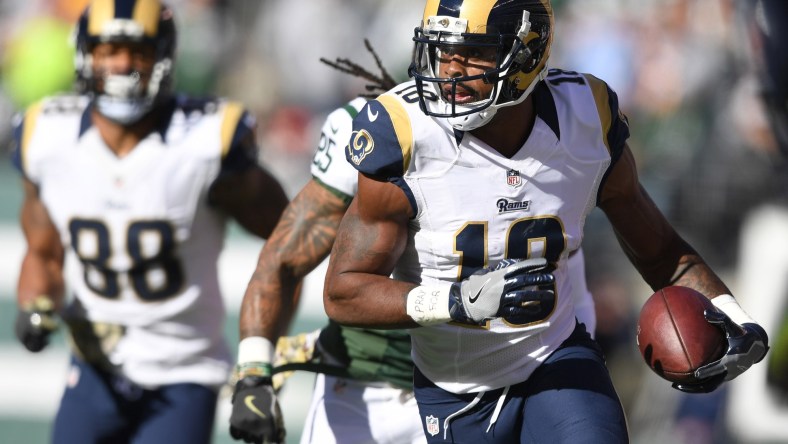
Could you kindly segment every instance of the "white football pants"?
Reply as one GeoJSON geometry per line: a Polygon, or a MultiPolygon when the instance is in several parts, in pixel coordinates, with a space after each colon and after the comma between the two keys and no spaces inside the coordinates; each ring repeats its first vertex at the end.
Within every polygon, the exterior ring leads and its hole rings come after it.
{"type": "Polygon", "coordinates": [[[315,387],[312,401],[301,437],[301,444],[426,444],[417,404],[412,391],[395,388],[385,384],[368,383],[318,374],[315,380],[315,387]]]}

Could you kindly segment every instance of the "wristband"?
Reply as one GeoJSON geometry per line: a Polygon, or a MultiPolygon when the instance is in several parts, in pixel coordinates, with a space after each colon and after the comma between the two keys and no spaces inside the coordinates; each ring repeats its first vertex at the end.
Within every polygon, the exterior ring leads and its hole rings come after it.
{"type": "Polygon", "coordinates": [[[749,323],[758,325],[741,307],[734,297],[728,294],[723,294],[711,299],[711,301],[715,307],[729,317],[732,321],[740,326],[749,323]]]}
{"type": "Polygon", "coordinates": [[[238,364],[241,365],[252,362],[265,363],[270,364],[273,360],[275,349],[271,341],[266,338],[258,336],[248,337],[241,340],[238,347],[238,364]]]}
{"type": "Polygon", "coordinates": [[[235,376],[237,380],[239,380],[249,376],[266,377],[270,380],[272,373],[272,366],[270,363],[256,362],[249,362],[247,363],[235,365],[235,376]]]}
{"type": "Polygon", "coordinates": [[[406,305],[406,312],[415,322],[422,326],[429,326],[448,322],[452,320],[449,311],[449,301],[452,284],[438,284],[440,285],[422,286],[417,286],[408,293],[406,305]]]}
{"type": "Polygon", "coordinates": [[[238,363],[235,369],[238,378],[241,379],[247,376],[251,376],[270,377],[272,373],[272,367],[271,363],[274,355],[274,347],[271,341],[263,337],[255,336],[244,338],[239,342],[238,353],[238,363]]]}
{"type": "Polygon", "coordinates": [[[39,295],[30,301],[21,305],[20,308],[21,310],[33,312],[53,312],[55,308],[54,303],[50,297],[46,295],[39,295]]]}

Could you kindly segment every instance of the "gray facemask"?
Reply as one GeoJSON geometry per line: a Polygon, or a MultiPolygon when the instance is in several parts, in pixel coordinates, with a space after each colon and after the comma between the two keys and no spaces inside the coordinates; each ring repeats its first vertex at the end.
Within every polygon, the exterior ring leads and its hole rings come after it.
{"type": "Polygon", "coordinates": [[[149,112],[153,104],[153,99],[143,93],[139,73],[133,72],[127,75],[107,75],[104,79],[104,93],[99,95],[95,99],[95,105],[98,112],[108,118],[123,125],[133,124],[138,121],[149,112]]]}

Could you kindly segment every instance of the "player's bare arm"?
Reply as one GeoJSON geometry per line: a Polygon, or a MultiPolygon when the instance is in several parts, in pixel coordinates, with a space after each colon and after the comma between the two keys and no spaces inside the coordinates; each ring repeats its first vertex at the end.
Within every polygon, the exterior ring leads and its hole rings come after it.
{"type": "Polygon", "coordinates": [[[20,218],[27,245],[27,250],[22,262],[17,289],[18,311],[14,326],[15,335],[25,348],[32,352],[39,352],[49,344],[49,337],[58,327],[56,315],[63,306],[64,290],[63,266],[64,262],[64,251],[59,234],[39,196],[37,186],[27,179],[23,179],[24,197],[20,218]]]}
{"type": "Polygon", "coordinates": [[[768,338],[764,330],[742,309],[721,280],[704,261],[675,231],[639,183],[633,157],[629,148],[625,147],[621,158],[613,168],[603,191],[600,206],[609,218],[623,249],[648,284],[655,290],[671,285],[685,286],[696,290],[708,297],[719,311],[704,311],[706,320],[725,329],[729,344],[726,354],[720,359],[697,370],[695,375],[699,382],[689,383],[675,383],[673,387],[686,392],[703,393],[714,390],[724,381],[733,379],[763,358],[768,348],[768,338]]]}
{"type": "MultiPolygon", "coordinates": [[[[257,165],[239,172],[220,176],[214,183],[210,192],[210,200],[229,214],[245,229],[251,233],[263,238],[268,238],[278,221],[289,200],[282,187],[269,171],[257,165]]],[[[256,146],[254,140],[254,136],[251,132],[241,143],[245,145],[244,149],[256,153],[256,146]]]]}
{"type": "Polygon", "coordinates": [[[655,290],[671,285],[679,285],[689,287],[709,296],[729,294],[729,290],[695,250],[685,242],[670,224],[639,182],[635,163],[631,150],[627,146],[604,184],[599,207],[604,211],[614,227],[616,235],[624,251],[648,284],[655,290]]]}
{"type": "Polygon", "coordinates": [[[342,217],[348,205],[345,200],[332,193],[312,179],[287,207],[276,227],[261,251],[256,268],[249,283],[242,303],[240,325],[241,338],[256,336],[266,337],[274,343],[278,336],[285,334],[298,303],[299,287],[301,280],[327,257],[331,250],[342,217]]]}
{"type": "Polygon", "coordinates": [[[329,264],[324,291],[324,303],[327,315],[341,324],[382,328],[409,328],[418,326],[406,312],[407,293],[416,285],[390,279],[390,275],[406,244],[411,207],[404,193],[396,185],[359,174],[358,194],[350,206],[339,228],[329,264]]]}
{"type": "Polygon", "coordinates": [[[64,251],[59,234],[39,196],[37,186],[25,178],[23,182],[24,192],[24,198],[20,214],[21,224],[27,243],[27,250],[23,259],[18,285],[17,294],[19,306],[23,307],[32,303],[36,297],[44,295],[50,298],[58,310],[61,306],[64,293],[64,280],[62,271],[64,260],[64,251]]]}

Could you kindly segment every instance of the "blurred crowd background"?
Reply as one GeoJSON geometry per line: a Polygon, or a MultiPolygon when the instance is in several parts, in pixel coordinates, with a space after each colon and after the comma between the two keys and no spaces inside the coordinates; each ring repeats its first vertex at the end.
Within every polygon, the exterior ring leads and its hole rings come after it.
{"type": "MultiPolygon", "coordinates": [[[[776,148],[764,115],[742,25],[736,12],[743,0],[554,0],[556,23],[551,67],[591,73],[608,82],[618,94],[622,110],[628,115],[632,136],[629,142],[638,160],[642,183],[675,226],[725,278],[735,293],[739,227],[748,211],[779,192],[772,156],[776,148]]],[[[243,101],[258,117],[261,161],[282,181],[291,198],[307,180],[320,126],[328,112],[364,91],[365,81],[337,71],[319,62],[319,58],[347,58],[374,69],[374,59],[364,48],[363,39],[367,37],[394,78],[404,81],[411,54],[413,29],[421,19],[424,0],[171,0],[179,30],[176,89],[196,96],[219,95],[243,101]]],[[[595,209],[586,225],[585,244],[588,283],[597,302],[598,338],[606,351],[615,382],[628,413],[633,442],[715,443],[741,440],[725,419],[726,390],[686,399],[645,367],[635,344],[636,317],[643,302],[651,294],[622,253],[602,213],[595,209]]],[[[0,377],[0,442],[46,442],[49,420],[60,394],[66,358],[62,339],[58,345],[63,354],[46,361],[25,354],[13,340],[14,287],[24,242],[16,221],[21,195],[16,174],[7,160],[0,165],[0,377]],[[50,392],[33,408],[25,408],[27,390],[13,397],[3,388],[42,385],[50,392]]],[[[0,147],[9,147],[11,116],[40,97],[71,89],[73,51],[68,42],[72,27],[86,0],[1,0],[0,11],[0,147]]],[[[237,307],[260,248],[239,232],[231,232],[223,280],[230,313],[228,332],[234,341],[237,337],[237,307]]],[[[289,427],[289,442],[296,442],[311,390],[311,380],[295,378],[284,407],[289,427]]],[[[318,326],[323,322],[320,268],[312,279],[294,330],[318,326]]],[[[217,442],[230,442],[224,418],[217,423],[217,442]]],[[[774,437],[774,442],[788,442],[788,419],[785,436],[774,437]]]]}

